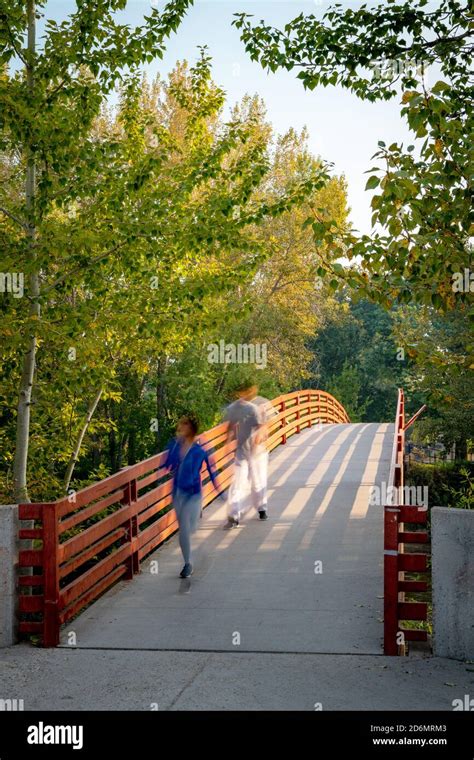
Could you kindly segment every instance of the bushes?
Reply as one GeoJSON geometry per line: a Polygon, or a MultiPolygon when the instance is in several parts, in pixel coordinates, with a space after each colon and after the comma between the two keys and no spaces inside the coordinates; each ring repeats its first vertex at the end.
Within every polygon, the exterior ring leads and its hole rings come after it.
{"type": "Polygon", "coordinates": [[[433,506],[439,506],[474,509],[474,462],[447,462],[434,464],[409,463],[406,473],[406,485],[415,486],[428,486],[428,493],[429,509],[433,506]]]}

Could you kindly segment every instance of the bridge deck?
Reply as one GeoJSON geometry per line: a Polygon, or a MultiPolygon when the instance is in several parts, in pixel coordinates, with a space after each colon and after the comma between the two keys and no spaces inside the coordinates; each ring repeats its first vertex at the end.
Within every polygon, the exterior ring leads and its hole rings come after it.
{"type": "Polygon", "coordinates": [[[250,511],[238,529],[225,529],[225,506],[219,501],[207,508],[194,539],[194,574],[190,580],[180,580],[181,556],[176,536],[155,552],[142,566],[142,573],[131,582],[120,582],[65,629],[61,645],[68,646],[67,632],[75,631],[79,648],[338,653],[381,653],[383,632],[383,508],[368,505],[369,487],[387,480],[393,437],[393,424],[358,424],[324,425],[321,430],[313,428],[289,439],[271,454],[269,485],[269,521],[259,521],[255,513],[250,511]],[[151,572],[151,562],[158,560],[158,575],[151,572]]]}

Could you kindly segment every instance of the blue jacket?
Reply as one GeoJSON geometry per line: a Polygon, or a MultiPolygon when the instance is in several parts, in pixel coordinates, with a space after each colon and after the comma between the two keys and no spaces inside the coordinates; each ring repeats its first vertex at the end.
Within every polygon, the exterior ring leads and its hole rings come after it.
{"type": "Polygon", "coordinates": [[[201,477],[201,470],[203,462],[205,462],[212,482],[216,489],[216,473],[214,468],[210,461],[207,453],[199,443],[194,442],[188,450],[182,462],[180,460],[180,443],[178,439],[173,439],[167,446],[167,455],[164,466],[172,471],[174,480],[173,485],[173,495],[178,488],[190,494],[200,494],[202,490],[201,477]]]}

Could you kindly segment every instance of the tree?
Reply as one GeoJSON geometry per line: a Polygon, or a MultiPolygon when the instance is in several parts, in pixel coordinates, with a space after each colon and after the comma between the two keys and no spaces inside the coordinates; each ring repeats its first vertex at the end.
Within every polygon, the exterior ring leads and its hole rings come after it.
{"type": "MultiPolygon", "coordinates": [[[[325,186],[311,193],[301,202],[274,219],[266,219],[254,232],[268,253],[256,270],[253,278],[243,282],[241,287],[232,296],[231,307],[243,317],[240,321],[232,320],[232,333],[228,328],[224,333],[226,340],[245,343],[250,341],[266,345],[272,378],[283,388],[299,387],[306,375],[308,362],[312,357],[306,346],[307,342],[322,322],[322,311],[326,300],[331,298],[332,289],[321,280],[318,271],[324,263],[334,258],[336,245],[323,244],[316,245],[310,230],[304,223],[309,214],[318,214],[335,220],[341,235],[347,223],[347,204],[345,178],[332,177],[325,186]]],[[[323,167],[321,161],[308,151],[306,129],[299,135],[292,129],[276,139],[271,166],[263,190],[270,198],[284,195],[297,177],[301,183],[323,167]]]]}
{"type": "MultiPolygon", "coordinates": [[[[326,11],[321,19],[301,14],[279,31],[263,23],[253,25],[246,14],[239,14],[235,22],[250,57],[272,71],[282,68],[296,70],[305,87],[340,85],[369,101],[393,98],[402,90],[402,113],[414,135],[415,144],[405,148],[397,143],[387,146],[382,140],[374,157],[382,160],[384,165],[369,170],[368,191],[379,187],[381,192],[372,199],[373,225],[380,225],[384,231],[361,236],[351,235],[346,238],[347,256],[358,264],[345,273],[349,283],[389,307],[395,300],[430,304],[437,308],[452,308],[455,302],[467,302],[470,296],[469,288],[454,292],[453,283],[471,262],[469,242],[473,230],[472,199],[473,154],[472,73],[470,66],[473,49],[472,16],[469,3],[456,0],[442,0],[435,10],[424,0],[396,3],[392,1],[369,9],[365,5],[356,10],[335,6],[326,11]],[[422,77],[427,66],[440,69],[441,76],[430,89],[422,77]]],[[[316,235],[330,238],[332,230],[315,223],[313,227],[316,235]]]]}
{"type": "Polygon", "coordinates": [[[319,387],[332,393],[345,405],[350,406],[354,411],[350,418],[370,422],[391,421],[394,416],[397,398],[397,388],[403,385],[410,370],[410,360],[401,352],[393,334],[395,313],[365,299],[354,300],[351,289],[345,288],[337,296],[333,306],[327,313],[320,329],[308,345],[313,354],[311,387],[319,387]],[[350,387],[353,395],[346,396],[350,387]],[[357,387],[357,397],[353,394],[357,387]]]}
{"type": "MultiPolygon", "coordinates": [[[[157,364],[157,411],[160,431],[158,446],[162,446],[171,433],[177,418],[184,410],[192,408],[206,427],[216,424],[238,381],[252,373],[264,395],[271,397],[301,384],[310,355],[304,343],[320,323],[320,314],[332,291],[317,277],[317,269],[323,257],[331,257],[329,248],[316,248],[310,229],[302,227],[311,207],[322,208],[329,215],[335,215],[344,226],[347,210],[344,179],[333,177],[320,190],[316,189],[277,216],[265,218],[247,230],[259,254],[251,262],[245,249],[237,247],[232,251],[232,260],[239,277],[230,279],[228,291],[206,290],[202,305],[202,319],[193,322],[189,341],[180,350],[175,345],[157,364]],[[265,366],[209,362],[209,346],[221,344],[236,346],[265,346],[265,366]]],[[[292,130],[277,138],[266,120],[264,105],[259,97],[246,96],[232,112],[232,118],[254,124],[249,140],[237,149],[241,160],[243,150],[253,153],[262,140],[266,148],[268,167],[255,193],[262,203],[269,203],[286,197],[294,185],[306,182],[321,171],[323,163],[308,152],[306,131],[299,135],[292,130]]],[[[235,217],[240,218],[245,207],[236,206],[235,217]]]]}
{"type": "MultiPolygon", "coordinates": [[[[7,434],[10,438],[14,421],[13,407],[21,370],[17,356],[34,324],[36,377],[30,396],[35,410],[28,425],[30,461],[34,463],[29,483],[36,498],[51,498],[70,483],[79,457],[95,440],[97,453],[106,433],[109,438],[110,467],[120,466],[127,446],[127,458],[155,441],[148,428],[138,439],[119,408],[122,399],[149,410],[148,382],[162,356],[176,356],[214,321],[214,300],[251,276],[269,251],[255,231],[263,220],[275,219],[328,180],[325,168],[321,164],[303,178],[295,177],[278,196],[261,193],[261,185],[269,168],[267,140],[255,121],[246,114],[226,122],[221,117],[225,94],[211,79],[209,58],[204,51],[194,68],[179,64],[166,83],[159,80],[148,86],[135,71],[123,77],[118,112],[102,107],[82,134],[78,132],[74,166],[52,169],[47,158],[42,169],[50,174],[46,204],[37,225],[35,252],[41,286],[41,318],[32,322],[24,299],[6,301],[2,331],[7,355],[5,393],[7,434]]],[[[29,263],[11,219],[0,228],[8,268],[29,263]]],[[[15,162],[5,150],[6,197],[15,198],[15,162]]],[[[10,441],[3,461],[8,481],[13,445],[10,441]]],[[[92,454],[94,472],[99,458],[92,454]]],[[[76,473],[83,482],[86,472],[76,473]]]]}
{"type": "Polygon", "coordinates": [[[41,319],[42,283],[45,273],[43,221],[54,204],[60,206],[70,199],[75,180],[87,163],[101,159],[84,140],[104,98],[121,78],[124,67],[132,68],[163,54],[165,39],[176,29],[192,0],[171,0],[161,14],[153,8],[142,27],[133,30],[114,21],[114,12],[126,8],[126,0],[99,0],[93,4],[81,2],[68,19],[60,24],[51,20],[46,23],[46,36],[41,51],[36,46],[36,27],[38,12],[44,3],[30,0],[21,3],[0,0],[0,150],[15,156],[14,176],[23,173],[25,180],[24,200],[11,207],[8,196],[0,195],[1,214],[18,229],[13,248],[20,252],[28,285],[29,312],[25,320],[21,349],[23,357],[18,396],[16,444],[13,470],[15,499],[28,501],[27,470],[31,406],[41,319]],[[22,69],[8,71],[7,67],[13,63],[19,64],[22,69]]]}
{"type": "Polygon", "coordinates": [[[360,374],[356,367],[352,366],[346,361],[343,366],[340,374],[331,381],[328,386],[329,392],[342,403],[352,423],[359,422],[364,419],[365,412],[369,402],[369,398],[366,394],[366,389],[363,388],[362,381],[360,374]]]}
{"type": "Polygon", "coordinates": [[[474,360],[472,346],[472,331],[466,317],[466,307],[461,305],[444,315],[439,315],[430,307],[405,306],[398,312],[395,324],[395,333],[400,345],[404,346],[407,354],[411,360],[411,370],[407,378],[407,388],[429,406],[420,421],[416,423],[417,435],[430,441],[441,440],[448,450],[455,443],[457,458],[466,459],[469,441],[472,441],[474,425],[474,360]]]}

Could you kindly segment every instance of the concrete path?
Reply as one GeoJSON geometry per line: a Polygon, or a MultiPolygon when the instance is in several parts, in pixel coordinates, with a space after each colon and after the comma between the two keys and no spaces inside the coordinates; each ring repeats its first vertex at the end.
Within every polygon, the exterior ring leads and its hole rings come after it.
{"type": "Polygon", "coordinates": [[[408,657],[386,657],[382,655],[335,655],[243,653],[237,651],[224,653],[102,650],[40,649],[27,644],[0,650],[0,698],[24,699],[24,710],[139,710],[297,710],[312,711],[316,709],[331,710],[428,710],[452,711],[454,699],[464,699],[465,695],[474,695],[474,665],[433,657],[423,658],[412,654],[408,657]]]}
{"type": "Polygon", "coordinates": [[[227,530],[225,506],[220,502],[206,509],[195,538],[195,572],[191,580],[183,581],[178,578],[182,563],[177,537],[172,538],[142,565],[142,573],[131,582],[121,582],[68,626],[62,636],[62,646],[69,646],[69,632],[75,632],[77,647],[92,649],[175,650],[222,652],[337,653],[381,654],[382,650],[383,538],[383,514],[381,506],[368,506],[369,486],[387,480],[393,437],[392,424],[347,424],[314,428],[295,436],[271,454],[268,522],[259,521],[254,511],[247,514],[240,528],[227,530]]]}

